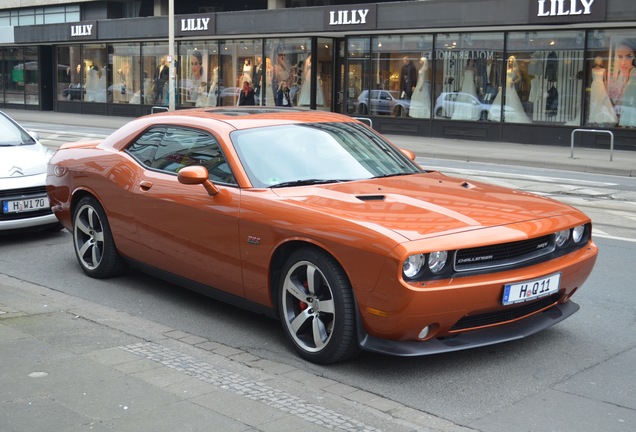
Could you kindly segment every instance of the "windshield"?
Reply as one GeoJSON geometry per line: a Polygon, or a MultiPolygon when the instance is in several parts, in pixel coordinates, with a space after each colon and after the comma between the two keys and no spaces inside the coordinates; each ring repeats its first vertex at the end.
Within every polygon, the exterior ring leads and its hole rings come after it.
{"type": "Polygon", "coordinates": [[[298,124],[257,128],[232,132],[231,138],[243,165],[254,187],[277,187],[338,182],[419,173],[423,170],[400,152],[366,127],[355,123],[316,123],[314,124],[298,124]]]}
{"type": "Polygon", "coordinates": [[[4,115],[0,114],[0,146],[14,146],[34,144],[35,140],[25,131],[21,128],[17,126],[14,122],[4,115]]]}

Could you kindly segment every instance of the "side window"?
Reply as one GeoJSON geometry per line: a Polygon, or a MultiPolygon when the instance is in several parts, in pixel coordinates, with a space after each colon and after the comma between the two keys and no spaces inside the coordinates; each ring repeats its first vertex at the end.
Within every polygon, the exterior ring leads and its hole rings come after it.
{"type": "Polygon", "coordinates": [[[237,184],[227,162],[215,138],[207,133],[191,129],[176,127],[167,127],[162,129],[158,145],[153,130],[148,131],[127,150],[147,167],[171,173],[178,173],[183,167],[197,165],[204,166],[208,171],[210,180],[220,183],[237,184]],[[153,151],[140,152],[135,147],[153,147],[153,151]],[[152,139],[153,145],[147,145],[148,139],[152,139]],[[143,153],[142,157],[132,152],[143,153]]]}
{"type": "Polygon", "coordinates": [[[151,167],[155,159],[165,133],[165,127],[156,127],[151,129],[150,129],[142,135],[126,149],[126,152],[132,156],[145,166],[151,167]]]}

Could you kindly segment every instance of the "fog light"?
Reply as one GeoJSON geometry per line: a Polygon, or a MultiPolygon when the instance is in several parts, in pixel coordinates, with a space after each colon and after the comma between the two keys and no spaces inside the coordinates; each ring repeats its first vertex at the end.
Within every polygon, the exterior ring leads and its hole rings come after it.
{"type": "Polygon", "coordinates": [[[419,340],[420,339],[424,339],[428,336],[430,329],[430,328],[428,325],[422,329],[418,335],[419,340]]]}

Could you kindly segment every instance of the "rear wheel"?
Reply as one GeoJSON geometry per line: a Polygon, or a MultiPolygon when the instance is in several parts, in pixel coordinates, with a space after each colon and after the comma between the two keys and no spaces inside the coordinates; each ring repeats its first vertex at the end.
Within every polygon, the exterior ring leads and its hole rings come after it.
{"type": "Polygon", "coordinates": [[[288,259],[283,269],[279,292],[279,312],[285,333],[301,356],[314,363],[327,364],[347,360],[358,354],[359,348],[357,341],[355,323],[355,310],[352,289],[344,271],[332,257],[319,249],[307,247],[294,252],[288,259]]]}
{"type": "Polygon", "coordinates": [[[364,114],[364,115],[368,114],[368,109],[366,105],[367,104],[361,103],[363,104],[359,104],[358,109],[358,113],[360,114],[364,114]]]}
{"type": "Polygon", "coordinates": [[[73,237],[74,247],[78,261],[83,271],[88,275],[95,278],[105,278],[115,276],[123,272],[125,264],[116,249],[104,209],[94,197],[84,197],[79,202],[74,213],[73,224],[73,237]]]}

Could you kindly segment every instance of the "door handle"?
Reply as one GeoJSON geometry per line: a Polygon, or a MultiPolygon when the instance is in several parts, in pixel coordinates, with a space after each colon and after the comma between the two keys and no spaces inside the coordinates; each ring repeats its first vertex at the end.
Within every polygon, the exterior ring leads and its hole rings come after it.
{"type": "Polygon", "coordinates": [[[145,181],[143,181],[140,182],[140,188],[145,191],[149,190],[153,186],[152,182],[143,180],[145,181]]]}

